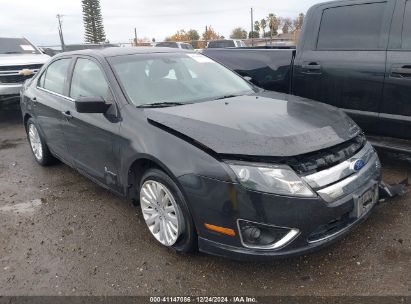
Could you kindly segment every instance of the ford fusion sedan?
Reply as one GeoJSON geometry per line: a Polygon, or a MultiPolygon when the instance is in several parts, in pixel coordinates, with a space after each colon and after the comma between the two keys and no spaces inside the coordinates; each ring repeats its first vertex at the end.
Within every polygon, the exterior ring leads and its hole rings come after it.
{"type": "Polygon", "coordinates": [[[380,179],[380,164],[376,152],[366,140],[358,126],[341,111],[331,106],[284,94],[263,91],[230,70],[203,55],[189,51],[167,48],[110,48],[99,50],[84,50],[57,55],[33,78],[26,83],[21,94],[21,106],[29,141],[36,161],[41,165],[48,165],[59,159],[98,184],[120,195],[139,202],[148,233],[161,244],[182,253],[198,249],[211,254],[241,259],[267,258],[302,254],[321,247],[341,237],[367,218],[378,200],[378,186],[380,179]]]}

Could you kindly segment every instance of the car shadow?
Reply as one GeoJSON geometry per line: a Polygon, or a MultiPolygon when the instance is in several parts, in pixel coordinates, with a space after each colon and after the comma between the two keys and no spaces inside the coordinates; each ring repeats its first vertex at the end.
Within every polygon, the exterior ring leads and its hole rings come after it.
{"type": "Polygon", "coordinates": [[[21,111],[19,101],[18,99],[12,99],[14,100],[1,101],[0,99],[0,126],[2,126],[19,123],[21,120],[21,111]]]}

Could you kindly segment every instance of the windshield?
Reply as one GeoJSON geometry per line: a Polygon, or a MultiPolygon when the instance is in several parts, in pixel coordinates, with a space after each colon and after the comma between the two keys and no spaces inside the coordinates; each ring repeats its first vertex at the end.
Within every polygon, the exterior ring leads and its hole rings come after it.
{"type": "Polygon", "coordinates": [[[27,39],[21,38],[0,38],[0,54],[40,54],[40,53],[27,39]]]}
{"type": "Polygon", "coordinates": [[[109,60],[121,85],[126,93],[130,101],[137,106],[156,103],[191,103],[233,96],[250,94],[254,92],[253,87],[242,78],[223,66],[215,62],[204,55],[192,53],[155,53],[153,54],[140,54],[112,57],[109,60]]]}

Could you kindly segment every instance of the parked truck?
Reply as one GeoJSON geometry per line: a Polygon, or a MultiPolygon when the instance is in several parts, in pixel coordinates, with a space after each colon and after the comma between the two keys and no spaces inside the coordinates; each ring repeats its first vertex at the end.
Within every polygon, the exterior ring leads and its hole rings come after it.
{"type": "Polygon", "coordinates": [[[244,76],[250,77],[253,83],[267,90],[289,93],[330,104],[343,109],[360,125],[374,145],[407,152],[411,152],[411,0],[345,0],[322,3],[314,6],[307,13],[298,45],[295,50],[251,49],[207,49],[202,52],[244,76]]]}
{"type": "Polygon", "coordinates": [[[50,57],[44,54],[35,46],[25,38],[0,38],[0,104],[8,101],[19,100],[19,93],[24,81],[34,76],[38,72],[45,62],[47,62],[50,57]]]}

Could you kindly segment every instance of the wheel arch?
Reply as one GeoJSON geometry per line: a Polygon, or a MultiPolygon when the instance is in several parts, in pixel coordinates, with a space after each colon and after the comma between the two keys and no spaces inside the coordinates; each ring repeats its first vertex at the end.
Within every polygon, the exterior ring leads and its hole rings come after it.
{"type": "Polygon", "coordinates": [[[32,116],[28,113],[26,113],[23,118],[23,123],[26,130],[27,130],[27,123],[30,118],[32,118],[32,116]]]}
{"type": "Polygon", "coordinates": [[[177,179],[170,169],[157,159],[151,156],[146,154],[142,154],[135,158],[128,167],[127,174],[127,189],[126,193],[127,197],[138,202],[139,198],[139,194],[136,187],[139,187],[141,180],[145,172],[149,169],[155,168],[160,170],[166,173],[179,187],[181,192],[182,190],[177,179]]]}

